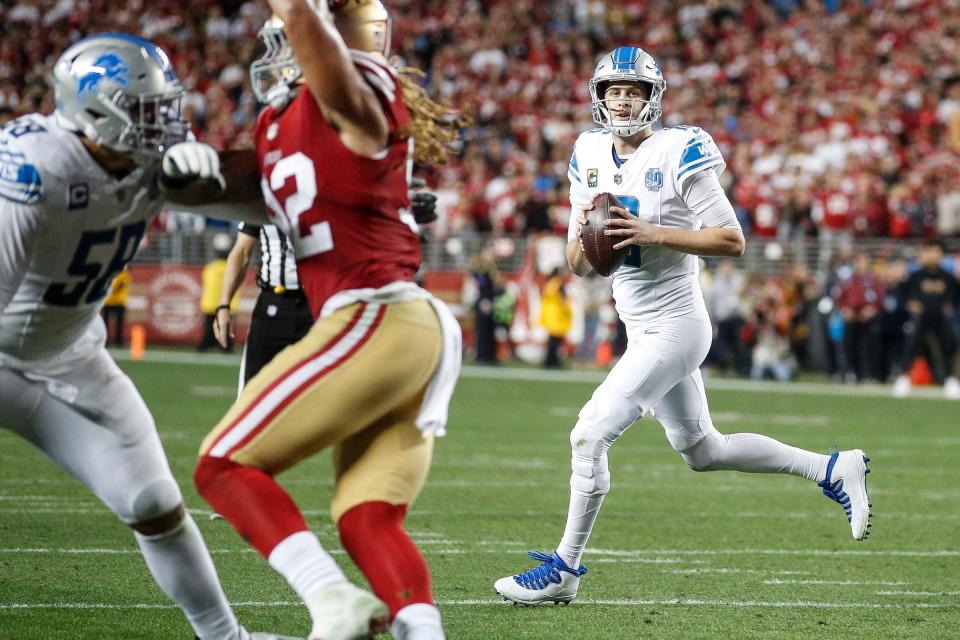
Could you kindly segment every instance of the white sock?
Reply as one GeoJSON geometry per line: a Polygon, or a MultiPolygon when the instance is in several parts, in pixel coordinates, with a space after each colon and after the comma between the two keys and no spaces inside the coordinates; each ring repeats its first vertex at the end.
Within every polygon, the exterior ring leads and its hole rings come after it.
{"type": "Polygon", "coordinates": [[[556,550],[558,554],[571,569],[579,568],[586,544],[595,522],[604,498],[604,494],[592,496],[575,490],[571,490],[567,519],[563,536],[556,550]]]}
{"type": "Polygon", "coordinates": [[[198,528],[189,513],[174,529],[161,534],[148,536],[133,532],[148,567],[158,585],[182,610],[196,633],[202,640],[225,640],[239,637],[240,627],[219,582],[216,571],[198,528]]]}
{"type": "Polygon", "coordinates": [[[306,604],[316,593],[333,584],[347,582],[346,577],[330,555],[322,547],[316,535],[309,531],[301,531],[289,536],[278,544],[270,553],[267,563],[284,577],[306,604]]]}
{"type": "Polygon", "coordinates": [[[402,608],[397,614],[391,628],[391,634],[395,640],[444,640],[445,636],[443,632],[440,613],[435,606],[423,603],[416,603],[402,608]]]}
{"type": "Polygon", "coordinates": [[[693,447],[685,451],[682,455],[693,467],[702,467],[706,470],[734,470],[743,472],[788,474],[806,478],[815,482],[824,481],[829,456],[808,451],[782,443],[770,437],[751,433],[742,433],[726,435],[713,431],[693,447]]]}

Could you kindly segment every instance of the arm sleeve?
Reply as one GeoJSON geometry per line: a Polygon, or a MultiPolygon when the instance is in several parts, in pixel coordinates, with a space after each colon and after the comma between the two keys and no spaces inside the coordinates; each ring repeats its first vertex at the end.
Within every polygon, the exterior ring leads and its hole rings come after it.
{"type": "Polygon", "coordinates": [[[241,221],[238,225],[237,232],[250,236],[255,237],[259,237],[261,225],[256,225],[241,221]]]}
{"type": "Polygon", "coordinates": [[[727,228],[742,231],[732,206],[719,182],[717,175],[714,171],[698,171],[683,183],[681,197],[690,209],[694,213],[701,219],[704,227],[715,228],[727,228]]]}
{"type": "Polygon", "coordinates": [[[570,197],[571,211],[568,226],[568,233],[567,237],[568,241],[573,240],[577,235],[577,219],[584,210],[592,201],[592,195],[589,190],[584,184],[579,171],[577,157],[576,148],[575,146],[568,169],[568,178],[570,182],[570,197]]]}
{"type": "Polygon", "coordinates": [[[41,211],[38,207],[16,202],[0,197],[0,315],[2,313],[18,289],[27,270],[40,227],[41,211]]]}

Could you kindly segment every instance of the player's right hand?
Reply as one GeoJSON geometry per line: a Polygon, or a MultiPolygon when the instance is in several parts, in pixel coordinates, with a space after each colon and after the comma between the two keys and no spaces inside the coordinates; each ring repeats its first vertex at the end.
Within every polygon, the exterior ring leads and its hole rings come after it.
{"type": "Polygon", "coordinates": [[[226,187],[225,180],[220,170],[219,155],[210,145],[194,141],[188,141],[176,144],[167,149],[163,156],[161,163],[160,179],[167,187],[180,188],[195,182],[207,182],[216,183],[222,192],[226,187]]]}
{"type": "Polygon", "coordinates": [[[234,333],[232,321],[232,315],[229,308],[219,308],[216,313],[215,320],[213,324],[214,335],[218,343],[226,350],[229,346],[229,341],[234,338],[234,333]]]}

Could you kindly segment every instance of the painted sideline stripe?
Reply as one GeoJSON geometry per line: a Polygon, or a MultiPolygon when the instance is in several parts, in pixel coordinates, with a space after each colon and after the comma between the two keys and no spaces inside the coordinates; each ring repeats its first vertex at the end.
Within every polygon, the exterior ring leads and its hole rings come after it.
{"type": "MultiPolygon", "coordinates": [[[[795,382],[785,383],[725,378],[707,377],[704,384],[708,390],[715,390],[760,393],[779,393],[799,395],[820,395],[850,397],[891,397],[891,385],[871,384],[849,385],[809,382],[795,382]]],[[[467,365],[461,369],[461,377],[480,379],[521,380],[540,382],[599,383],[605,378],[607,371],[548,371],[534,368],[506,367],[491,368],[467,365]]],[[[191,352],[167,351],[147,351],[143,362],[170,364],[192,364],[239,367],[241,361],[239,355],[219,354],[205,354],[201,357],[191,352]]],[[[938,387],[912,389],[909,399],[944,400],[942,389],[938,387]]],[[[110,354],[119,362],[131,362],[128,350],[110,349],[110,354]]]]}
{"type": "MultiPolygon", "coordinates": [[[[960,608],[959,603],[895,603],[795,601],[725,600],[677,598],[679,599],[588,599],[576,600],[574,606],[704,606],[746,608],[817,608],[840,609],[897,609],[960,608]]],[[[123,610],[140,609],[176,609],[178,605],[162,603],[136,603],[124,604],[102,603],[0,603],[0,610],[25,609],[115,609],[123,610]]],[[[463,600],[438,600],[440,606],[507,606],[512,603],[499,600],[465,599],[463,600]]],[[[303,607],[303,603],[299,601],[238,601],[229,603],[235,607],[303,607]]]]}

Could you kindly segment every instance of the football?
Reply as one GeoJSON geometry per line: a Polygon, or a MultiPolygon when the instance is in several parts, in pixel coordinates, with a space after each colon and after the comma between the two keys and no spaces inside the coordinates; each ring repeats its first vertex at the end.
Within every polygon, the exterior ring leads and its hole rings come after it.
{"type": "Polygon", "coordinates": [[[605,235],[605,221],[617,215],[610,213],[610,206],[623,207],[622,203],[613,195],[609,193],[601,193],[594,201],[594,209],[585,212],[586,223],[581,230],[582,247],[585,257],[598,274],[607,277],[622,265],[630,251],[630,246],[616,251],[612,246],[620,240],[615,237],[605,235]]]}

